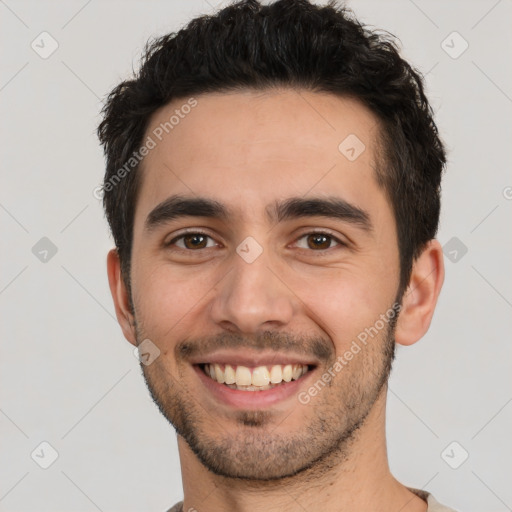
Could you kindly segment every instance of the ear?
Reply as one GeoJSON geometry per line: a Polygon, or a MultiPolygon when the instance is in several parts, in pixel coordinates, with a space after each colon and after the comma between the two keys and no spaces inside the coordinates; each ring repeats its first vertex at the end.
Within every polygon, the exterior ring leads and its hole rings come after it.
{"type": "Polygon", "coordinates": [[[408,287],[403,295],[401,308],[397,323],[395,334],[396,342],[402,345],[411,345],[423,337],[430,325],[438,298],[444,279],[444,261],[442,248],[438,240],[431,240],[421,254],[414,262],[408,287]]]}
{"type": "Polygon", "coordinates": [[[109,251],[107,258],[107,269],[109,284],[115,307],[116,316],[125,337],[129,342],[136,346],[136,337],[134,317],[131,311],[128,291],[121,274],[121,265],[117,249],[113,249],[109,251]]]}

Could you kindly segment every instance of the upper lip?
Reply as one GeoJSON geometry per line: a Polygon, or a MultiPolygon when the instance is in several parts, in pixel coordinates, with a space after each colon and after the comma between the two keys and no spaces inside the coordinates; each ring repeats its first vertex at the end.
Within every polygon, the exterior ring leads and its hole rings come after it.
{"type": "Polygon", "coordinates": [[[190,361],[193,364],[211,364],[215,363],[220,364],[240,365],[250,367],[280,365],[294,364],[311,365],[315,366],[318,364],[315,360],[306,358],[304,356],[287,353],[268,352],[262,353],[252,353],[245,349],[244,351],[239,353],[235,352],[219,351],[209,354],[197,356],[190,361]]]}

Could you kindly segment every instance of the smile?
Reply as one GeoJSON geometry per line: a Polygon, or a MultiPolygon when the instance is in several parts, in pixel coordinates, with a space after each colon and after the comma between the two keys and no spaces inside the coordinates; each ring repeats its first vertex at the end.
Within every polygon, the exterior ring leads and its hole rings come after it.
{"type": "Polygon", "coordinates": [[[298,380],[311,369],[309,365],[299,364],[293,364],[249,367],[240,365],[236,365],[212,363],[201,364],[201,369],[210,378],[220,384],[224,384],[230,388],[235,390],[246,391],[265,391],[284,384],[294,380],[298,380]]]}

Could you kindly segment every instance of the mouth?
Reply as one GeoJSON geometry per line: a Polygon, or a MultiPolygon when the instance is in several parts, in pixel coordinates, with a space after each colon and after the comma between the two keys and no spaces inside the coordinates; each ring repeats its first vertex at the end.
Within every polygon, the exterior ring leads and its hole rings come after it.
{"type": "Polygon", "coordinates": [[[278,364],[264,366],[250,367],[241,365],[237,365],[213,363],[204,363],[197,365],[205,375],[217,383],[222,384],[233,390],[255,392],[264,391],[269,390],[300,379],[309,372],[314,369],[315,365],[308,365],[299,363],[282,365],[278,364]]]}
{"type": "Polygon", "coordinates": [[[247,366],[239,365],[232,363],[194,363],[193,367],[206,392],[205,398],[210,397],[218,405],[227,406],[231,408],[250,410],[266,409],[296,396],[302,388],[305,388],[314,377],[316,365],[296,364],[274,364],[267,366],[247,366]]]}

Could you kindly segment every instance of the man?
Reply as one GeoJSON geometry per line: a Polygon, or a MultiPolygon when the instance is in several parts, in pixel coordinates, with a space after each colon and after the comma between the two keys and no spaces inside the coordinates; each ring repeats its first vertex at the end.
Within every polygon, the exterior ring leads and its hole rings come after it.
{"type": "Polygon", "coordinates": [[[444,278],[442,250],[435,238],[440,210],[440,183],[446,155],[418,74],[399,55],[392,41],[361,26],[348,11],[335,5],[315,6],[304,0],[282,0],[266,6],[247,0],[224,8],[214,16],[195,19],[185,29],[158,39],[149,47],[139,74],[111,91],[98,132],[107,157],[103,202],[117,247],[108,254],[108,277],[119,323],[127,340],[140,348],[142,370],[153,399],[177,432],[185,499],[171,511],[435,511],[448,511],[428,493],[402,486],[391,474],[387,462],[385,431],[386,390],[396,343],[409,346],[426,334],[444,278]]]}

